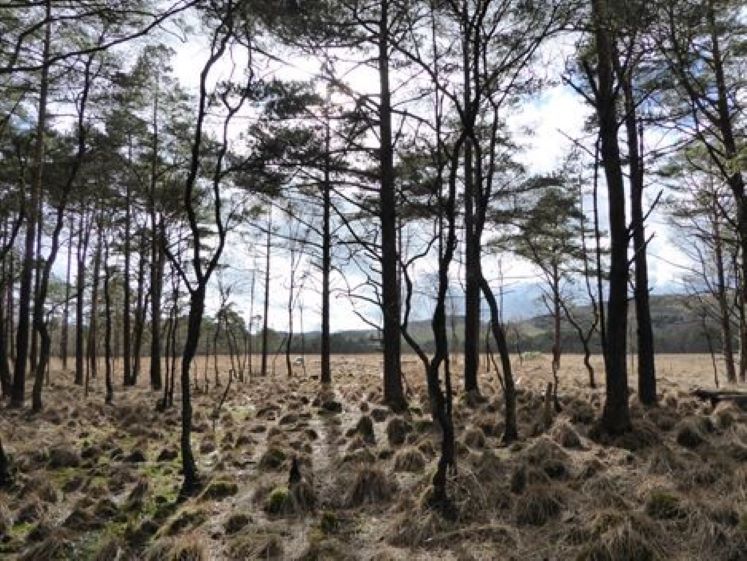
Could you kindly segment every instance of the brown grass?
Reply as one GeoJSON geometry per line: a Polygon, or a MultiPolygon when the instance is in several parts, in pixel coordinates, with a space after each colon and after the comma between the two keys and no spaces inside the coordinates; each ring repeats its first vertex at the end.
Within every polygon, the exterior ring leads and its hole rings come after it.
{"type": "MultiPolygon", "coordinates": [[[[449,522],[429,508],[432,479],[439,454],[440,434],[429,417],[422,365],[406,356],[402,366],[412,392],[410,411],[396,416],[381,405],[379,356],[340,356],[333,359],[334,386],[319,390],[317,358],[307,357],[308,379],[299,371],[289,380],[283,374],[236,383],[213,426],[212,412],[225,387],[214,389],[210,364],[210,390],[194,392],[195,430],[192,442],[204,486],[202,496],[176,503],[180,479],[179,407],[158,413],[145,375],[139,387],[123,390],[116,372],[115,405],[103,406],[103,379],[95,379],[88,399],[54,363],[44,414],[28,418],[23,411],[2,410],[0,432],[16,473],[16,486],[0,493],[0,534],[0,558],[48,559],[117,557],[179,559],[495,559],[497,550],[520,559],[588,559],[613,561],[625,559],[736,559],[747,543],[747,413],[726,403],[713,408],[688,397],[690,388],[711,385],[710,359],[702,356],[658,356],[662,404],[649,410],[633,404],[634,432],[621,438],[599,439],[593,430],[604,400],[604,386],[590,391],[579,357],[563,356],[559,392],[563,411],[548,428],[541,425],[543,393],[551,374],[548,356],[516,361],[520,442],[508,448],[501,447],[503,400],[494,373],[481,375],[483,399],[466,398],[460,391],[460,356],[452,362],[455,386],[454,417],[459,454],[457,473],[450,473],[446,487],[457,517],[449,522]],[[303,485],[289,485],[288,472],[292,456],[300,459],[303,485]],[[286,490],[278,508],[269,506],[276,489],[286,490]]],[[[202,384],[202,356],[194,369],[202,384]]]]}

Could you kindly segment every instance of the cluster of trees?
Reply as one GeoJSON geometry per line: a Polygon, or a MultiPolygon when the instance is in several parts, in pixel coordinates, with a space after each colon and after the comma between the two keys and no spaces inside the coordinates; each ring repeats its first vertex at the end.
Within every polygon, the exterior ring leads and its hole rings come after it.
{"type": "MultiPolygon", "coordinates": [[[[447,472],[455,467],[451,354],[456,342],[448,333],[448,303],[463,279],[463,387],[478,396],[482,301],[489,307],[490,344],[497,348],[505,405],[505,443],[518,438],[514,385],[507,329],[501,315],[500,291],[489,273],[498,256],[507,252],[534,263],[546,288],[543,300],[554,320],[553,366],[556,407],[562,347],[561,322],[571,324],[586,351],[591,386],[597,383],[588,356],[597,343],[604,350],[606,399],[600,426],[613,434],[630,429],[627,361],[629,287],[635,303],[639,401],[653,405],[657,398],[649,293],[646,222],[661,197],[643,197],[647,186],[669,183],[674,194],[667,207],[676,226],[687,230],[700,265],[692,285],[720,321],[729,381],[738,379],[730,331],[738,328],[741,348],[747,344],[747,216],[742,168],[744,153],[742,3],[732,0],[588,0],[308,0],[303,2],[252,0],[100,2],[42,0],[0,7],[0,274],[0,382],[13,407],[25,405],[27,377],[33,381],[32,409],[40,410],[55,328],[64,365],[74,341],[75,383],[87,387],[103,347],[107,403],[114,399],[113,360],[122,357],[122,386],[135,385],[145,369],[163,407],[171,406],[179,377],[185,494],[200,486],[191,446],[191,376],[197,378],[195,356],[222,341],[231,356],[232,372],[243,379],[256,333],[261,335],[261,374],[267,374],[272,257],[283,254],[288,330],[283,342],[289,374],[295,317],[310,293],[319,294],[321,381],[330,383],[331,295],[348,297],[348,308],[381,331],[384,400],[395,411],[408,407],[399,366],[403,339],[422,361],[434,419],[443,432],[442,455],[434,482],[434,502],[448,511],[447,472]],[[556,172],[545,176],[517,161],[518,145],[509,123],[511,115],[546,86],[537,69],[548,57],[558,76],[590,109],[586,133],[556,172]],[[183,87],[170,67],[175,39],[182,33],[205,45],[202,65],[195,68],[196,88],[183,87]],[[238,309],[232,292],[242,272],[226,254],[239,241],[255,257],[249,310],[238,309]],[[408,327],[413,307],[429,309],[433,347],[426,349],[408,327]],[[310,80],[279,80],[284,59],[301,62],[310,80]],[[255,294],[264,286],[263,313],[255,313],[255,294]],[[580,315],[573,303],[581,297],[593,313],[580,315]],[[218,302],[213,318],[206,318],[206,303],[218,302]]],[[[738,374],[744,379],[747,363],[743,352],[738,374]]]]}

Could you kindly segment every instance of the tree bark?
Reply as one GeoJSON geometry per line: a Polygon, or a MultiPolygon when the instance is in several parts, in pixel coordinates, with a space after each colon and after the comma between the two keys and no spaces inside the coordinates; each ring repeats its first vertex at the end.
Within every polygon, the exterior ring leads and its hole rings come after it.
{"type": "Polygon", "coordinates": [[[198,346],[204,307],[205,290],[204,286],[199,286],[191,293],[186,339],[182,356],[181,375],[181,395],[182,407],[180,447],[181,445],[182,465],[184,480],[182,488],[182,494],[188,496],[194,493],[199,487],[198,473],[191,446],[192,408],[190,386],[190,367],[198,346]]]}
{"type": "Polygon", "coordinates": [[[636,331],[638,368],[638,400],[645,405],[654,405],[657,400],[653,331],[651,321],[649,298],[647,255],[647,245],[645,231],[643,204],[644,172],[642,149],[642,129],[638,121],[632,83],[632,67],[620,72],[619,78],[624,96],[625,122],[627,136],[632,228],[634,255],[634,295],[637,327],[636,331]]]}
{"type": "Polygon", "coordinates": [[[131,251],[130,245],[131,225],[132,214],[131,209],[131,190],[129,180],[126,185],[125,202],[124,246],[123,247],[124,258],[123,283],[123,348],[122,352],[123,360],[123,382],[125,386],[129,386],[133,385],[133,378],[131,360],[132,360],[131,329],[131,294],[130,287],[131,251]]]}
{"type": "Polygon", "coordinates": [[[87,347],[88,355],[88,372],[91,378],[96,378],[98,372],[97,368],[98,340],[98,315],[99,293],[100,271],[102,255],[102,245],[103,227],[101,224],[102,216],[96,218],[98,234],[97,235],[96,250],[94,258],[92,277],[91,300],[89,319],[88,343],[87,347]]]}
{"type": "Polygon", "coordinates": [[[68,367],[69,341],[69,323],[71,292],[72,252],[74,233],[74,216],[71,212],[69,219],[69,244],[67,254],[66,279],[65,286],[65,297],[60,344],[60,354],[62,362],[62,368],[66,371],[68,367]]]}
{"type": "Polygon", "coordinates": [[[608,433],[619,433],[629,430],[631,426],[628,401],[626,353],[627,345],[627,333],[628,235],[625,213],[625,194],[618,138],[618,127],[613,70],[613,51],[606,0],[591,0],[592,14],[596,42],[598,79],[596,107],[598,117],[602,159],[608,191],[611,247],[610,253],[609,294],[606,335],[607,345],[605,356],[606,378],[606,399],[602,416],[602,426],[608,433]]]}
{"type": "Polygon", "coordinates": [[[503,373],[505,409],[505,427],[502,439],[504,444],[508,444],[518,439],[518,428],[516,414],[516,393],[508,347],[503,326],[500,321],[500,316],[497,301],[486,279],[481,276],[481,288],[489,307],[491,319],[491,328],[499,353],[503,373]]]}
{"type": "Polygon", "coordinates": [[[717,275],[716,297],[718,302],[719,318],[722,340],[722,349],[726,370],[727,382],[733,384],[737,382],[737,376],[734,358],[732,329],[725,274],[723,251],[723,246],[718,206],[714,200],[713,211],[711,218],[712,222],[715,266],[717,275]]]}
{"type": "Polygon", "coordinates": [[[45,146],[45,132],[47,117],[47,104],[49,88],[49,58],[51,38],[51,0],[45,0],[45,34],[43,44],[43,55],[40,82],[36,136],[34,147],[34,179],[29,197],[24,202],[26,206],[26,226],[23,263],[21,272],[18,305],[18,319],[16,343],[16,360],[14,365],[11,407],[23,407],[25,399],[25,386],[27,362],[29,357],[29,344],[33,274],[35,267],[35,250],[38,210],[40,204],[43,178],[45,146]]]}
{"type": "Polygon", "coordinates": [[[267,375],[268,347],[268,333],[270,286],[271,245],[272,219],[272,211],[270,207],[268,218],[268,223],[266,243],[266,252],[264,298],[263,307],[264,305],[263,320],[261,368],[260,372],[263,377],[267,375]]]}
{"type": "Polygon", "coordinates": [[[113,400],[112,369],[112,310],[110,289],[111,277],[113,273],[108,264],[109,258],[109,243],[108,239],[104,241],[105,248],[104,255],[104,284],[103,289],[104,293],[105,315],[105,384],[106,388],[105,399],[105,404],[111,404],[113,400]]]}
{"type": "Polygon", "coordinates": [[[400,297],[398,285],[397,232],[396,201],[393,153],[391,93],[389,78],[389,27],[391,23],[389,16],[390,0],[382,0],[380,18],[378,28],[378,51],[377,56],[380,91],[380,102],[378,111],[380,144],[379,154],[380,174],[379,213],[381,232],[381,297],[383,317],[384,400],[394,411],[401,411],[407,408],[401,378],[400,309],[400,297]]]}
{"type": "Polygon", "coordinates": [[[146,270],[145,272],[147,249],[147,240],[144,228],[140,236],[137,282],[136,311],[132,352],[132,375],[130,380],[132,385],[136,385],[139,377],[141,361],[142,340],[145,327],[146,309],[147,307],[145,286],[146,270]]]}
{"type": "MultiPolygon", "coordinates": [[[[740,289],[741,295],[742,317],[744,317],[744,307],[747,303],[747,200],[745,196],[745,187],[743,175],[739,168],[730,164],[740,156],[735,136],[733,121],[729,105],[729,94],[725,76],[723,60],[716,19],[714,0],[708,0],[707,9],[707,16],[711,34],[712,58],[710,65],[715,72],[716,85],[718,121],[716,125],[720,131],[726,163],[729,169],[734,168],[726,180],[733,194],[737,208],[737,216],[738,236],[741,253],[741,284],[740,289]]],[[[744,382],[747,376],[747,321],[741,321],[740,326],[740,340],[741,344],[739,376],[740,381],[744,382]]]]}
{"type": "Polygon", "coordinates": [[[324,165],[324,175],[322,187],[322,210],[323,214],[322,235],[322,260],[321,267],[322,271],[321,304],[321,346],[320,350],[321,370],[321,384],[328,384],[332,383],[330,360],[331,349],[330,344],[330,288],[331,254],[331,183],[330,172],[331,164],[330,160],[331,136],[328,108],[329,99],[325,107],[325,142],[324,165]]]}
{"type": "Polygon", "coordinates": [[[84,381],[84,355],[85,351],[84,328],[84,306],[85,284],[86,260],[90,234],[90,228],[86,221],[85,211],[82,207],[80,211],[79,223],[78,242],[76,250],[77,269],[76,278],[76,318],[75,333],[76,337],[75,356],[75,384],[79,385],[83,385],[84,381]]]}

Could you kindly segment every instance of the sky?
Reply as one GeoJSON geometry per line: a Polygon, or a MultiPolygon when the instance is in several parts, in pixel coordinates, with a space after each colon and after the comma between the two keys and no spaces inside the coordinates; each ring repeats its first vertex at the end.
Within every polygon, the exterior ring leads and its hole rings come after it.
{"type": "MultiPolygon", "coordinates": [[[[547,46],[535,70],[545,76],[553,84],[517,108],[513,108],[507,122],[521,148],[516,158],[535,174],[549,173],[559,168],[575,139],[589,138],[582,128],[590,110],[578,94],[559,80],[557,57],[559,53],[569,53],[573,45],[556,43],[547,46]]],[[[489,256],[484,259],[485,276],[494,281],[501,275],[504,280],[504,317],[508,319],[528,317],[544,311],[539,298],[541,281],[532,265],[509,255],[500,258],[489,256]]],[[[234,232],[230,235],[222,262],[230,266],[221,281],[233,285],[232,298],[235,307],[248,321],[252,275],[256,275],[254,314],[261,314],[263,291],[263,248],[252,249],[252,241],[234,232]]],[[[649,249],[649,263],[652,294],[676,292],[687,258],[672,244],[672,234],[661,211],[654,211],[647,226],[648,234],[653,236],[649,249]]],[[[172,37],[170,44],[176,53],[172,63],[175,75],[183,86],[193,91],[197,88],[200,70],[208,54],[206,38],[192,33],[185,42],[172,37]]],[[[288,323],[287,309],[289,257],[287,251],[277,248],[272,251],[269,324],[273,329],[286,330],[288,323]]],[[[367,328],[367,324],[351,311],[352,305],[375,323],[380,313],[373,307],[354,303],[337,291],[346,285],[338,273],[333,273],[333,293],[331,311],[331,324],[333,331],[367,328]]],[[[297,331],[301,323],[306,331],[319,329],[320,320],[319,309],[318,274],[305,281],[306,288],[301,291],[293,322],[297,331]],[[305,310],[301,319],[300,306],[305,310]]],[[[318,70],[318,62],[310,58],[293,58],[286,67],[277,65],[271,70],[280,78],[304,80],[313,77],[318,70]]],[[[376,91],[377,75],[364,69],[348,75],[347,81],[357,91],[376,91]]],[[[219,301],[216,277],[209,292],[207,311],[213,314],[219,301]]],[[[426,297],[418,303],[412,319],[426,319],[431,309],[426,297]]],[[[231,73],[231,64],[227,61],[217,65],[213,78],[226,77],[231,73]]],[[[455,291],[459,291],[462,272],[459,263],[454,263],[452,269],[455,291]]],[[[246,64],[242,53],[234,53],[229,59],[240,68],[246,64]]],[[[650,204],[659,188],[652,187],[647,190],[645,198],[650,204]]],[[[605,214],[606,198],[600,188],[600,208],[605,214]]],[[[361,277],[348,270],[350,284],[355,284],[361,277]]],[[[64,263],[64,259],[58,259],[57,272],[64,263]]]]}
{"type": "MultiPolygon", "coordinates": [[[[506,121],[522,149],[516,158],[535,174],[550,173],[561,165],[575,139],[590,138],[582,128],[591,110],[576,92],[560,80],[558,57],[571,52],[572,44],[558,41],[545,47],[535,70],[553,84],[513,111],[506,121]]],[[[489,279],[496,279],[501,274],[505,282],[504,313],[507,319],[527,317],[544,311],[540,299],[540,280],[535,269],[525,261],[505,254],[500,258],[486,256],[484,269],[489,279]]],[[[647,234],[652,237],[649,247],[649,269],[652,294],[677,292],[687,259],[672,242],[672,233],[661,210],[654,210],[647,225],[647,234]]],[[[224,261],[235,266],[236,274],[226,273],[237,285],[234,291],[235,307],[249,318],[249,295],[252,271],[263,268],[263,261],[257,264],[246,240],[236,243],[229,243],[224,261]]],[[[288,269],[289,263],[288,252],[277,248],[272,253],[269,325],[274,329],[283,330],[287,328],[288,269]]],[[[207,45],[203,38],[193,37],[187,43],[174,44],[176,55],[173,64],[176,75],[185,86],[196,87],[198,70],[207,54],[207,45]]],[[[334,293],[345,284],[339,276],[333,273],[332,330],[336,331],[369,327],[350,309],[354,304],[345,296],[334,293]]],[[[319,329],[319,308],[318,279],[310,278],[299,298],[304,308],[303,324],[306,330],[319,329]]],[[[284,67],[277,67],[275,71],[279,77],[286,79],[310,79],[318,70],[318,62],[308,58],[294,58],[284,67]]],[[[364,69],[348,75],[347,81],[356,91],[376,91],[377,75],[364,69]]],[[[255,287],[256,292],[255,311],[261,304],[263,279],[260,271],[255,287]]],[[[377,309],[356,304],[357,309],[375,321],[379,318],[377,309]]],[[[606,222],[606,198],[602,184],[600,191],[600,205],[603,229],[606,222]]],[[[651,185],[644,195],[644,205],[651,204],[660,188],[651,185]]],[[[413,319],[425,319],[432,308],[424,300],[418,309],[426,311],[413,314],[413,319]]],[[[451,271],[458,290],[462,269],[456,262],[451,271]]],[[[302,319],[297,310],[293,319],[297,329],[302,319]]],[[[349,284],[356,284],[356,274],[352,273],[349,284]]],[[[214,296],[207,309],[217,305],[214,296]]],[[[585,200],[585,207],[590,208],[591,202],[585,200]]],[[[226,68],[217,72],[226,74],[226,68]]]]}

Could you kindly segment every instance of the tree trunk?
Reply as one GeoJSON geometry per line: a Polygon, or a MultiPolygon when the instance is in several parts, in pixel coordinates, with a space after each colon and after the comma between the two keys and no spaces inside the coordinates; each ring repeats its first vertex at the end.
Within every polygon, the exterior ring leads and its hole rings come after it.
{"type": "Polygon", "coordinates": [[[295,250],[291,248],[290,261],[290,267],[289,278],[290,282],[287,305],[288,321],[288,330],[285,349],[285,354],[287,374],[288,377],[292,377],[293,373],[293,366],[291,356],[291,349],[293,337],[293,309],[295,285],[295,270],[296,266],[295,259],[295,250]]]}
{"type": "Polygon", "coordinates": [[[595,30],[597,57],[598,90],[596,104],[599,122],[602,160],[607,184],[609,205],[610,246],[609,299],[607,317],[605,364],[606,370],[606,398],[602,418],[602,428],[611,433],[619,433],[629,430],[631,426],[628,401],[627,370],[626,360],[627,334],[628,234],[625,213],[625,193],[618,141],[618,127],[612,63],[613,49],[611,42],[606,0],[592,0],[592,14],[595,30]]]}
{"type": "Polygon", "coordinates": [[[123,359],[123,382],[125,386],[129,386],[133,385],[133,376],[131,362],[132,357],[131,332],[131,299],[130,284],[131,255],[130,242],[132,213],[131,212],[131,191],[129,181],[126,185],[125,204],[124,244],[123,251],[124,255],[123,286],[123,349],[122,353],[123,359]]]}
{"type": "Polygon", "coordinates": [[[153,139],[151,154],[150,193],[149,209],[152,233],[151,242],[151,337],[150,360],[150,381],[151,389],[158,391],[162,388],[161,371],[161,343],[160,339],[161,323],[161,301],[163,281],[165,233],[164,219],[157,210],[157,189],[159,142],[158,112],[159,102],[158,80],[156,80],[152,116],[153,139]]]}
{"type": "Polygon", "coordinates": [[[85,219],[85,211],[81,207],[79,222],[78,242],[76,250],[77,267],[76,280],[76,321],[75,332],[76,336],[75,359],[75,384],[79,385],[83,385],[84,381],[84,353],[85,349],[84,338],[84,302],[86,265],[87,251],[90,235],[90,229],[85,219]]]}
{"type": "Polygon", "coordinates": [[[265,275],[263,325],[262,337],[261,364],[261,368],[260,372],[263,377],[267,375],[268,345],[268,321],[269,309],[270,287],[271,244],[272,220],[272,211],[270,207],[268,217],[268,221],[266,243],[265,252],[266,250],[265,275]]]}
{"type": "Polygon", "coordinates": [[[45,17],[46,21],[40,84],[36,133],[33,158],[34,164],[34,179],[29,197],[24,201],[26,208],[26,227],[23,259],[21,272],[18,305],[18,319],[16,343],[16,358],[14,366],[11,407],[23,407],[25,399],[25,386],[27,362],[29,357],[29,344],[33,274],[35,267],[35,237],[37,228],[38,208],[41,203],[45,147],[45,135],[49,81],[49,55],[51,39],[51,0],[45,0],[45,17]]]}
{"type": "MultiPolygon", "coordinates": [[[[464,391],[469,392],[479,392],[478,380],[480,325],[480,250],[476,234],[474,205],[476,193],[474,181],[472,140],[466,137],[464,145],[464,190],[465,262],[464,357],[464,391]]],[[[471,90],[472,77],[470,70],[471,35],[469,19],[469,7],[467,2],[463,0],[462,7],[462,48],[464,83],[463,102],[465,107],[470,107],[473,102],[471,90]]]]}
{"type": "Polygon", "coordinates": [[[633,239],[635,276],[634,293],[637,326],[638,394],[639,401],[645,405],[654,405],[657,401],[653,332],[651,321],[649,298],[647,255],[647,245],[645,231],[643,204],[644,174],[642,147],[643,140],[641,126],[637,118],[630,67],[626,72],[620,72],[619,80],[621,81],[625,107],[625,122],[627,136],[632,228],[633,239]]]}
{"type": "Polygon", "coordinates": [[[104,263],[104,284],[103,288],[104,292],[105,314],[105,383],[106,387],[105,404],[111,404],[113,400],[112,369],[112,311],[110,287],[112,272],[108,264],[109,258],[109,242],[107,238],[104,243],[105,244],[104,263]]]}
{"type": "Polygon", "coordinates": [[[145,233],[145,228],[140,235],[138,270],[137,275],[137,290],[135,320],[132,354],[132,375],[130,381],[133,386],[137,384],[140,372],[142,340],[145,327],[146,309],[147,308],[145,286],[145,270],[147,250],[147,241],[145,233]]]}
{"type": "Polygon", "coordinates": [[[162,387],[161,358],[161,314],[164,263],[163,246],[163,217],[157,221],[152,217],[153,236],[151,250],[152,259],[151,264],[151,335],[150,358],[150,385],[152,390],[159,391],[162,387]]]}
{"type": "MultiPolygon", "coordinates": [[[[747,200],[745,196],[745,187],[743,175],[739,168],[731,165],[739,156],[739,149],[735,137],[732,115],[729,106],[729,93],[725,78],[724,68],[715,13],[714,0],[709,0],[707,6],[707,15],[711,32],[712,58],[710,65],[714,70],[716,82],[718,121],[716,125],[719,129],[723,146],[723,156],[728,168],[733,171],[726,179],[735,199],[737,210],[737,218],[738,236],[741,253],[741,316],[745,317],[744,308],[747,303],[747,200]]],[[[742,320],[740,324],[740,381],[744,382],[747,375],[747,321],[742,320]]]]}
{"type": "Polygon", "coordinates": [[[503,327],[500,321],[499,309],[494,295],[486,279],[481,277],[481,288],[489,307],[491,319],[491,328],[500,356],[503,373],[505,409],[505,427],[502,440],[505,445],[518,439],[518,428],[516,414],[516,392],[513,377],[508,347],[503,327]]]}
{"type": "Polygon", "coordinates": [[[100,271],[102,255],[102,245],[103,227],[101,223],[102,217],[97,217],[97,229],[98,229],[96,250],[93,267],[92,277],[91,300],[88,339],[88,368],[90,373],[90,377],[94,379],[97,377],[98,345],[98,314],[99,292],[100,271]]]}
{"type": "Polygon", "coordinates": [[[182,356],[181,373],[181,399],[182,403],[181,434],[180,442],[181,446],[182,466],[184,480],[181,492],[183,496],[191,496],[200,486],[198,473],[191,446],[192,410],[190,387],[190,367],[198,346],[204,309],[205,287],[200,284],[191,294],[186,339],[182,356]]]}
{"type": "MultiPolygon", "coordinates": [[[[248,335],[247,339],[248,353],[248,369],[250,378],[253,374],[253,339],[254,317],[255,290],[256,284],[256,267],[252,272],[252,276],[250,292],[250,315],[248,327],[248,335]]],[[[207,353],[207,347],[206,349],[206,355],[207,353]]]]}
{"type": "MultiPolygon", "coordinates": [[[[40,187],[40,196],[38,202],[35,242],[36,244],[35,254],[33,298],[34,304],[33,309],[37,308],[37,303],[39,299],[40,287],[40,281],[42,274],[42,246],[41,241],[44,234],[43,229],[43,222],[44,218],[43,209],[43,194],[40,187]]],[[[31,373],[35,372],[39,356],[39,335],[37,330],[33,324],[33,317],[34,313],[32,310],[32,318],[31,339],[29,353],[29,368],[31,373]]]]}
{"type": "Polygon", "coordinates": [[[561,355],[562,351],[561,344],[561,305],[560,282],[560,274],[558,265],[555,261],[552,266],[553,323],[552,371],[553,381],[552,395],[554,407],[556,412],[560,412],[561,408],[558,397],[558,393],[559,379],[558,374],[561,364],[561,355]]]}
{"type": "Polygon", "coordinates": [[[733,384],[737,382],[737,377],[734,359],[733,338],[725,275],[720,219],[717,203],[714,200],[713,212],[711,217],[713,233],[714,258],[717,276],[716,296],[718,304],[722,343],[722,348],[726,370],[727,382],[733,384]]]}
{"type": "Polygon", "coordinates": [[[10,473],[10,464],[2,445],[2,441],[0,438],[0,489],[8,488],[12,484],[12,479],[10,473]]]}
{"type": "Polygon", "coordinates": [[[71,291],[72,254],[74,231],[74,215],[70,212],[69,225],[69,242],[67,254],[66,280],[65,285],[65,297],[60,344],[60,354],[62,362],[62,366],[63,370],[67,370],[68,366],[69,342],[69,322],[71,291]]]}
{"type": "MultiPolygon", "coordinates": [[[[5,276],[0,281],[0,389],[3,398],[10,396],[12,384],[11,372],[9,367],[7,347],[7,334],[8,334],[5,311],[6,287],[4,286],[5,276]]],[[[2,262],[3,274],[5,271],[5,262],[2,262]]]]}
{"type": "Polygon", "coordinates": [[[400,298],[398,284],[396,197],[394,175],[391,96],[389,78],[389,0],[382,0],[381,5],[381,14],[378,29],[378,67],[380,88],[379,123],[380,148],[379,152],[380,174],[379,214],[381,231],[381,297],[383,317],[384,391],[384,400],[394,411],[403,411],[407,406],[403,391],[401,376],[400,321],[400,298]]]}
{"type": "Polygon", "coordinates": [[[329,100],[325,106],[325,142],[324,165],[324,176],[322,188],[323,206],[322,243],[322,260],[321,267],[322,271],[321,304],[321,347],[320,351],[321,369],[321,384],[330,384],[332,380],[331,375],[330,356],[331,352],[330,345],[330,283],[331,261],[331,189],[330,170],[331,166],[330,159],[331,137],[329,117],[327,113],[329,100]]]}

